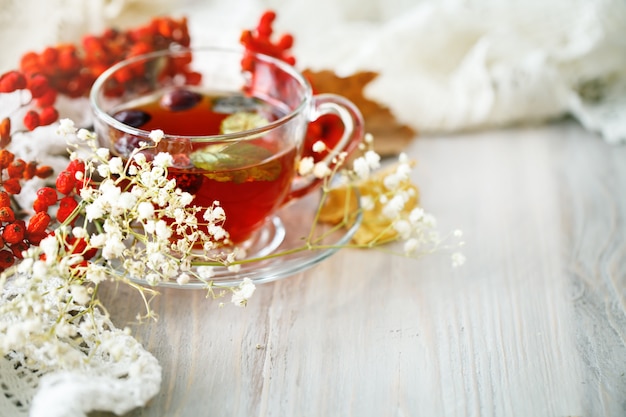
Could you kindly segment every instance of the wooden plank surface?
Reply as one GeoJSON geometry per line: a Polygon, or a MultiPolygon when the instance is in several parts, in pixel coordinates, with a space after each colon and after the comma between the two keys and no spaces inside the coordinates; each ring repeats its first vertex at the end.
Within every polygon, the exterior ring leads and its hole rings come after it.
{"type": "MultiPolygon", "coordinates": [[[[626,147],[609,146],[571,121],[544,126],[418,138],[407,151],[418,162],[414,178],[421,189],[423,206],[438,217],[441,231],[463,229],[467,262],[461,269],[452,269],[447,255],[436,255],[416,261],[376,252],[344,250],[310,270],[258,288],[248,307],[244,309],[207,300],[201,291],[164,290],[154,305],[160,317],[158,323],[132,327],[138,339],[162,362],[164,379],[161,392],[146,408],[133,411],[130,416],[418,416],[626,416],[626,147]]],[[[137,295],[126,289],[106,288],[106,298],[116,325],[125,326],[141,307],[137,295]]]]}

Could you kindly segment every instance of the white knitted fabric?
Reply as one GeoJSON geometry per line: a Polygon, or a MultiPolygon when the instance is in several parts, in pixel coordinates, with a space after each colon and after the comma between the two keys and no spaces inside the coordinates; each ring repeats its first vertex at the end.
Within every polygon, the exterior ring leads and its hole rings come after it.
{"type": "Polygon", "coordinates": [[[457,131],[523,123],[536,123],[571,114],[586,128],[598,132],[609,142],[626,142],[626,3],[622,0],[420,0],[351,0],[335,1],[275,0],[265,3],[278,11],[278,28],[296,35],[296,55],[300,67],[333,68],[345,75],[361,69],[377,70],[381,75],[366,90],[368,96],[389,106],[400,120],[424,133],[457,131]]]}

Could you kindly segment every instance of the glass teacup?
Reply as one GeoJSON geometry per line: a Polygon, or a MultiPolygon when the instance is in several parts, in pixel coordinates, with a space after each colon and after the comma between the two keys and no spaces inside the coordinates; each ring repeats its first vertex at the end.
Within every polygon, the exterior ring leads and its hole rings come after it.
{"type": "Polygon", "coordinates": [[[225,228],[229,234],[231,243],[237,245],[252,238],[275,213],[288,202],[308,194],[320,184],[320,180],[312,175],[302,176],[298,174],[298,163],[305,154],[311,154],[310,143],[305,141],[308,124],[322,115],[336,114],[344,125],[343,133],[337,143],[329,144],[323,158],[330,166],[339,153],[352,151],[363,137],[363,119],[357,107],[344,97],[330,94],[313,95],[309,82],[293,67],[274,58],[245,51],[205,48],[168,50],[130,58],[111,67],[97,79],[92,89],[90,100],[95,117],[94,127],[101,144],[117,156],[126,157],[142,142],[150,142],[150,131],[160,129],[165,136],[147,156],[149,158],[159,152],[170,152],[175,164],[168,169],[181,189],[194,195],[194,206],[209,207],[217,200],[226,212],[225,228]]]}

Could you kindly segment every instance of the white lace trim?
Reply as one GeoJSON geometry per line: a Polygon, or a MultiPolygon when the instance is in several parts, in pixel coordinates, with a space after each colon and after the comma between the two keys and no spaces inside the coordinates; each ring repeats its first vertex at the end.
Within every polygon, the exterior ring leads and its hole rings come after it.
{"type": "MultiPolygon", "coordinates": [[[[4,357],[0,357],[0,416],[63,417],[84,417],[89,411],[100,410],[122,414],[143,405],[159,391],[161,380],[161,368],[156,358],[148,352],[126,331],[116,328],[108,318],[97,310],[84,314],[84,308],[76,304],[71,304],[64,314],[70,314],[77,318],[71,322],[70,328],[54,329],[55,321],[59,313],[53,306],[62,305],[59,299],[68,297],[53,290],[60,286],[60,281],[51,278],[42,283],[38,294],[50,294],[40,299],[36,297],[35,302],[46,303],[54,308],[42,312],[35,323],[26,323],[10,310],[0,315],[0,328],[9,329],[4,335],[0,346],[4,351],[13,346],[4,357]],[[15,338],[12,333],[28,332],[37,329],[37,335],[51,333],[56,335],[44,340],[36,338],[20,344],[22,338],[15,338]]],[[[9,280],[4,285],[0,298],[0,305],[8,305],[10,301],[21,296],[30,297],[22,283],[9,280]]]]}

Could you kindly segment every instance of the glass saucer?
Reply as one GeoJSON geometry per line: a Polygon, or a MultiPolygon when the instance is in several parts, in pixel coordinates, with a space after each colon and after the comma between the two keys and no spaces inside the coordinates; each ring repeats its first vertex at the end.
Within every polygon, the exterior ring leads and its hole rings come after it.
{"type": "MultiPolygon", "coordinates": [[[[215,286],[226,287],[238,286],[246,277],[256,284],[266,283],[287,277],[312,267],[335,253],[344,245],[348,244],[361,223],[361,217],[359,207],[355,210],[356,215],[350,227],[338,228],[323,224],[317,224],[312,237],[316,248],[299,250],[297,249],[304,248],[314,222],[321,197],[321,193],[312,194],[295,201],[281,209],[275,216],[268,218],[246,251],[248,257],[243,260],[238,271],[231,271],[225,267],[215,267],[214,276],[210,279],[215,286]]],[[[208,284],[199,280],[191,280],[187,283],[181,284],[173,280],[160,283],[156,286],[186,289],[206,289],[208,284]]],[[[144,285],[148,285],[145,280],[130,276],[131,281],[144,285]]]]}

